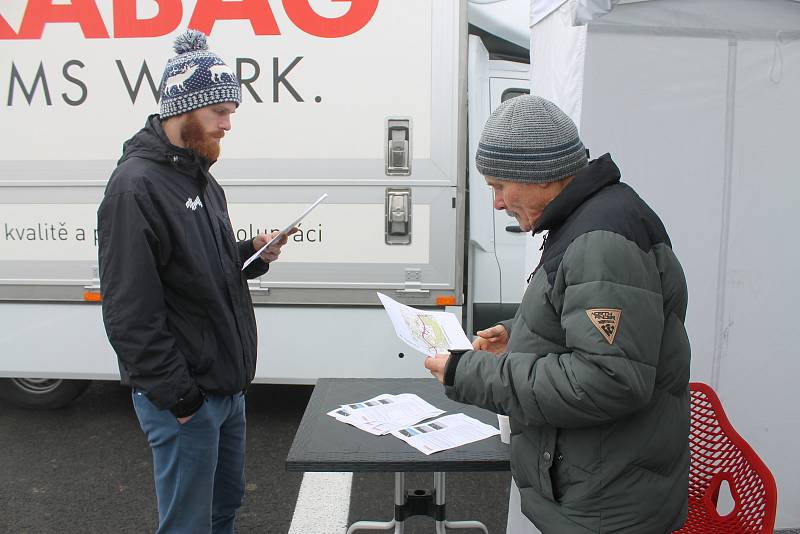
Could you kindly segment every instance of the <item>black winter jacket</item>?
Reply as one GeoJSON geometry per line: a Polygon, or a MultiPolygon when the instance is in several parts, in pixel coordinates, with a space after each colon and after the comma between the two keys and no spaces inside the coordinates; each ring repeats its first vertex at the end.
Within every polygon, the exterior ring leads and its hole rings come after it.
{"type": "Polygon", "coordinates": [[[242,273],[243,262],[254,252],[251,240],[236,242],[230,222],[224,191],[209,172],[210,162],[168,141],[157,115],[151,115],[143,129],[124,144],[122,156],[109,181],[98,214],[99,262],[104,321],[108,337],[118,356],[122,383],[143,390],[149,399],[161,409],[169,409],[178,417],[193,413],[202,401],[203,392],[228,395],[243,391],[253,379],[256,365],[257,331],[247,279],[263,275],[269,266],[258,258],[242,273]]]}

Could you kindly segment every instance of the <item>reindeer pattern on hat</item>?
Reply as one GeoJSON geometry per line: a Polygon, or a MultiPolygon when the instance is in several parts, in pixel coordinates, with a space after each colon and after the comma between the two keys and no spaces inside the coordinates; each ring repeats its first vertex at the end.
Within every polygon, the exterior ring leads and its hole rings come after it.
{"type": "Polygon", "coordinates": [[[176,38],[174,49],[177,54],[167,62],[161,85],[160,114],[162,118],[166,118],[219,102],[232,102],[238,105],[241,101],[241,91],[236,75],[219,56],[209,50],[205,35],[195,30],[189,30],[176,38]]]}
{"type": "Polygon", "coordinates": [[[198,65],[195,63],[187,63],[182,69],[174,72],[167,78],[165,85],[164,94],[170,95],[175,88],[182,92],[185,88],[184,83],[196,72],[198,65]]]}
{"type": "Polygon", "coordinates": [[[233,71],[225,64],[220,64],[216,65],[213,65],[208,68],[211,74],[211,82],[219,82],[223,81],[222,78],[223,75],[227,77],[229,81],[236,81],[233,71]]]}

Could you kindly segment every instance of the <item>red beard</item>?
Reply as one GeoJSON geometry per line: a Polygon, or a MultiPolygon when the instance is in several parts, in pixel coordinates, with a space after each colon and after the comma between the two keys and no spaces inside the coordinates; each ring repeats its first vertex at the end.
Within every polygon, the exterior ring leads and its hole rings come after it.
{"type": "Polygon", "coordinates": [[[181,139],[185,147],[211,162],[215,161],[219,158],[220,152],[220,147],[219,140],[215,137],[205,132],[202,126],[193,114],[189,113],[180,131],[181,139]]]}

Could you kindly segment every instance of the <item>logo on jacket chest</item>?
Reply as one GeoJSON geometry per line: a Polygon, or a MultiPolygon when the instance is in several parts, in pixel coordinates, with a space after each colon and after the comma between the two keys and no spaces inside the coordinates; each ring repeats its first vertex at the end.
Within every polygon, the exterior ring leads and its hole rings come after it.
{"type": "Polygon", "coordinates": [[[199,196],[198,196],[193,200],[189,197],[186,202],[185,205],[187,209],[192,209],[190,210],[195,211],[198,207],[202,208],[203,204],[199,196]]]}
{"type": "Polygon", "coordinates": [[[609,309],[599,308],[586,310],[587,315],[593,324],[605,338],[609,344],[613,344],[618,328],[621,313],[621,309],[609,309]]]}

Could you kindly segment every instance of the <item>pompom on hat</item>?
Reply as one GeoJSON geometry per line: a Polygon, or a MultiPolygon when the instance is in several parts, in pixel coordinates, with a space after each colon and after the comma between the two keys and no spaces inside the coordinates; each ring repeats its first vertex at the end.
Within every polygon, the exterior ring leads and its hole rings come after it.
{"type": "Polygon", "coordinates": [[[241,92],[239,83],[234,73],[219,56],[208,50],[206,35],[199,31],[190,29],[177,37],[174,44],[176,55],[167,62],[160,85],[160,115],[162,119],[177,115],[210,105],[227,102],[234,103],[238,106],[241,102],[241,92]]]}
{"type": "Polygon", "coordinates": [[[554,182],[575,174],[588,164],[588,157],[575,125],[570,118],[553,103],[541,97],[530,95],[522,95],[506,101],[493,111],[484,127],[476,155],[476,166],[483,175],[503,180],[534,183],[554,182]]]}

